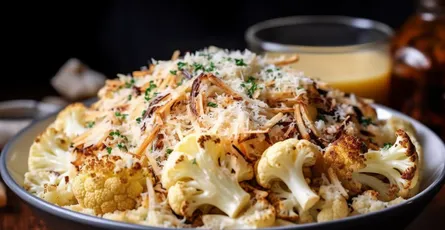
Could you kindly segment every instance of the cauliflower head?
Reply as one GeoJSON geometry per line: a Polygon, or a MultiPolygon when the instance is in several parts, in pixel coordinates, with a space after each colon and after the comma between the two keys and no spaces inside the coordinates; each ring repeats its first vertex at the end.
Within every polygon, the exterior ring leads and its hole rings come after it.
{"type": "Polygon", "coordinates": [[[146,170],[137,164],[131,168],[123,169],[114,173],[114,161],[113,157],[104,157],[101,159],[91,158],[86,160],[86,164],[79,172],[74,179],[72,183],[72,189],[75,197],[82,207],[93,209],[97,214],[101,214],[113,212],[117,210],[122,211],[136,208],[136,204],[140,199],[146,185],[145,178],[147,174],[146,170]]]}
{"type": "Polygon", "coordinates": [[[319,200],[319,196],[311,190],[304,177],[303,172],[303,167],[313,166],[315,163],[316,155],[319,154],[319,148],[307,140],[300,140],[292,138],[274,144],[263,153],[260,159],[256,164],[256,181],[262,186],[266,188],[271,188],[273,182],[278,181],[282,181],[289,189],[304,212],[310,208],[319,200]]]}
{"type": "Polygon", "coordinates": [[[364,214],[377,211],[382,210],[389,207],[394,205],[399,204],[405,201],[406,200],[400,197],[399,197],[395,199],[388,202],[380,201],[378,198],[378,192],[377,192],[373,190],[368,190],[359,195],[356,197],[352,198],[352,202],[353,214],[364,214]]]}
{"type": "Polygon", "coordinates": [[[379,150],[370,150],[364,154],[366,167],[358,170],[354,176],[355,179],[361,183],[367,185],[376,190],[380,194],[382,199],[386,200],[390,200],[398,196],[405,198],[409,198],[412,194],[411,190],[416,187],[419,179],[418,160],[419,157],[415,147],[407,133],[400,129],[396,131],[397,139],[393,145],[385,147],[379,150]],[[364,173],[374,173],[385,177],[389,182],[388,184],[375,177],[364,173]]]}
{"type": "Polygon", "coordinates": [[[203,215],[202,220],[204,224],[203,228],[218,229],[252,229],[268,227],[273,226],[276,218],[275,211],[274,207],[268,202],[266,198],[268,193],[264,191],[259,190],[247,185],[243,186],[246,191],[250,193],[251,197],[252,197],[249,204],[244,212],[240,213],[239,217],[233,218],[223,215],[213,214],[209,214],[203,215]]]}
{"type": "Polygon", "coordinates": [[[236,217],[241,210],[248,204],[250,198],[249,194],[244,191],[239,184],[240,181],[253,178],[253,168],[241,157],[227,152],[224,144],[220,138],[209,135],[189,135],[176,145],[164,166],[162,173],[161,181],[164,188],[168,189],[168,202],[176,214],[187,217],[191,217],[195,210],[205,205],[212,205],[218,208],[231,217],[236,217]]]}

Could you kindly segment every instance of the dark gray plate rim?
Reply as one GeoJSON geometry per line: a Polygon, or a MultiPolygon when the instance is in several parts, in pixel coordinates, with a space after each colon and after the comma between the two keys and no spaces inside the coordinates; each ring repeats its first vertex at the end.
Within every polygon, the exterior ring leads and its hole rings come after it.
{"type": "MultiPolygon", "coordinates": [[[[44,121],[53,117],[58,112],[55,112],[44,117],[35,120],[29,125],[14,136],[6,145],[2,151],[0,159],[0,174],[8,187],[23,200],[34,207],[57,217],[92,226],[101,228],[114,229],[175,229],[173,228],[166,228],[134,224],[110,220],[73,211],[54,205],[37,197],[32,195],[26,191],[18,184],[15,181],[9,173],[6,167],[6,157],[12,145],[33,126],[40,122],[44,121]]],[[[385,209],[383,210],[361,215],[347,217],[342,219],[327,222],[303,224],[287,226],[266,228],[264,229],[307,229],[323,227],[330,227],[342,225],[347,226],[353,222],[364,221],[369,218],[381,216],[399,210],[404,209],[408,204],[422,202],[421,198],[429,195],[433,196],[437,194],[445,180],[445,168],[428,187],[405,202],[385,209]]],[[[424,129],[428,130],[429,135],[434,135],[438,140],[442,140],[437,135],[424,125],[400,113],[382,105],[373,105],[377,108],[380,108],[389,112],[409,119],[424,129]]],[[[442,150],[445,150],[445,145],[442,141],[442,150]]]]}

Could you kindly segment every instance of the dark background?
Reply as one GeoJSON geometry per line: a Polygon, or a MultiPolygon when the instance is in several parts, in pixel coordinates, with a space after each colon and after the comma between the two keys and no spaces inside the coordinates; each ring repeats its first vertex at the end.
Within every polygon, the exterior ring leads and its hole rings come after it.
{"type": "Polygon", "coordinates": [[[3,40],[2,44],[3,68],[0,100],[24,98],[39,99],[46,95],[56,95],[49,82],[49,80],[69,57],[77,57],[92,68],[105,74],[110,78],[114,78],[117,73],[128,73],[147,64],[152,57],[156,59],[169,59],[175,48],[183,51],[200,49],[206,46],[213,45],[233,49],[245,49],[244,32],[249,26],[260,21],[277,17],[296,15],[344,15],[374,19],[385,23],[397,30],[402,24],[415,10],[415,0],[340,0],[322,1],[318,0],[268,1],[251,0],[245,1],[226,0],[214,1],[174,1],[170,0],[154,1],[116,1],[56,1],[51,3],[44,1],[37,1],[33,3],[16,1],[9,6],[2,6],[3,40]]]}

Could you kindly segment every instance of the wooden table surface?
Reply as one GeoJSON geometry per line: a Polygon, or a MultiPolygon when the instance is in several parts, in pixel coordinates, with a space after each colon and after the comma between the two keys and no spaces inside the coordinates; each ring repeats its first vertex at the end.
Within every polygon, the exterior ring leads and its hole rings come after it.
{"type": "MultiPolygon", "coordinates": [[[[5,208],[0,208],[0,230],[50,230],[43,221],[35,217],[28,206],[24,203],[14,194],[10,191],[8,191],[8,206],[5,208]]],[[[437,230],[442,229],[445,224],[445,185],[439,193],[429,205],[426,209],[406,230],[415,230],[420,229],[437,230]]]]}

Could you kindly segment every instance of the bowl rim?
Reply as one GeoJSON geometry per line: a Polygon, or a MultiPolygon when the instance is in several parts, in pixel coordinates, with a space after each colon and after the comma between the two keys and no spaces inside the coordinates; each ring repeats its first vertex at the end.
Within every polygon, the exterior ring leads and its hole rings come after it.
{"type": "MultiPolygon", "coordinates": [[[[15,144],[26,132],[39,123],[54,117],[59,112],[57,111],[40,118],[33,120],[28,126],[24,128],[11,138],[2,150],[0,157],[0,173],[6,185],[18,196],[24,201],[35,208],[39,209],[61,219],[67,219],[71,221],[95,227],[111,229],[145,229],[149,228],[154,229],[174,229],[176,228],[161,227],[129,223],[107,219],[74,211],[55,205],[44,200],[29,193],[12,178],[7,169],[6,160],[6,156],[10,153],[11,146],[15,144]]],[[[346,226],[350,223],[368,218],[386,214],[392,211],[402,209],[408,204],[420,201],[422,197],[429,195],[436,195],[445,181],[445,167],[430,185],[405,202],[387,208],[382,210],[360,215],[346,217],[341,219],[319,223],[312,223],[284,226],[263,228],[266,229],[292,229],[315,228],[327,226],[342,225],[346,226]]],[[[433,131],[418,121],[402,113],[380,104],[372,104],[375,109],[379,108],[388,112],[392,115],[396,115],[408,120],[425,130],[427,133],[437,139],[442,146],[439,150],[445,153],[445,144],[433,131]]]]}

